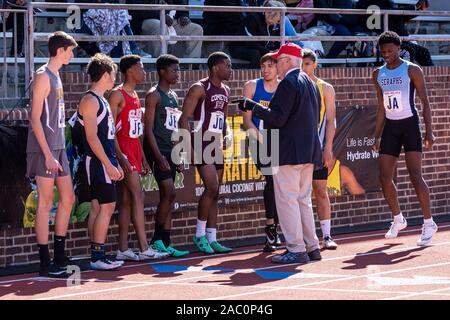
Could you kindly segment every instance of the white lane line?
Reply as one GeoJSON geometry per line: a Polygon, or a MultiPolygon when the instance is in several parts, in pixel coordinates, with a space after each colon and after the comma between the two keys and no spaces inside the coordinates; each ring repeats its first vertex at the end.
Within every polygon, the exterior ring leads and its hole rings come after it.
{"type": "MultiPolygon", "coordinates": [[[[399,296],[381,299],[382,300],[395,300],[399,299],[408,298],[416,296],[425,295],[434,295],[439,292],[443,291],[447,291],[450,290],[450,287],[447,287],[447,288],[431,290],[422,292],[411,293],[399,296]]],[[[446,296],[450,295],[450,294],[441,294],[439,295],[446,296]]]]}
{"type": "MultiPolygon", "coordinates": [[[[110,292],[122,290],[126,289],[130,289],[149,286],[163,284],[167,284],[173,282],[181,280],[179,279],[174,279],[176,280],[171,280],[163,282],[154,282],[142,283],[135,285],[116,288],[89,291],[76,293],[72,294],[68,294],[57,296],[43,298],[37,299],[32,299],[35,300],[50,300],[64,298],[73,297],[83,295],[88,295],[93,294],[110,292]]],[[[187,280],[195,280],[209,277],[212,275],[204,275],[202,276],[198,276],[184,279],[187,280]]],[[[121,281],[117,282],[115,283],[121,283],[119,282],[121,281]]]]}
{"type": "MultiPolygon", "coordinates": [[[[283,287],[283,289],[287,289],[303,291],[320,291],[331,292],[354,293],[370,293],[393,294],[401,294],[401,296],[384,299],[382,300],[387,300],[419,295],[440,296],[450,296],[450,293],[437,293],[440,291],[450,290],[450,288],[448,288],[423,292],[399,291],[374,290],[358,289],[349,289],[327,288],[288,287],[283,287]]],[[[197,283],[180,283],[170,282],[172,283],[164,282],[136,281],[125,280],[120,283],[141,284],[145,286],[150,285],[160,285],[191,286],[208,287],[223,288],[225,284],[197,283]]],[[[96,282],[113,283],[118,282],[114,280],[91,280],[82,280],[80,281],[92,283],[96,282]]],[[[271,289],[279,289],[279,286],[261,285],[257,285],[258,288],[271,289]]],[[[49,298],[43,298],[38,300],[51,299],[55,299],[58,297],[53,297],[49,298]]],[[[65,279],[51,279],[55,281],[65,281],[65,279]]],[[[242,286],[241,288],[255,288],[252,286],[242,286]]],[[[96,293],[102,293],[101,290],[97,290],[96,293]]],[[[116,289],[108,289],[112,291],[116,289]]]]}
{"type": "Polygon", "coordinates": [[[442,263],[407,268],[367,274],[345,278],[334,279],[308,283],[300,285],[289,286],[280,288],[264,290],[259,290],[252,292],[223,296],[206,299],[209,300],[218,300],[241,297],[248,295],[253,295],[255,294],[272,292],[282,290],[286,290],[317,285],[327,284],[342,281],[346,281],[358,279],[362,279],[368,277],[379,275],[383,275],[388,274],[422,269],[441,266],[450,265],[450,262],[446,262],[442,263]]]}

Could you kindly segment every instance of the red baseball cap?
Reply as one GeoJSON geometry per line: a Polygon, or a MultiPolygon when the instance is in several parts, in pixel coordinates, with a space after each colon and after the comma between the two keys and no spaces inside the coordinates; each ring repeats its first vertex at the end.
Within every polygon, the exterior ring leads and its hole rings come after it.
{"type": "Polygon", "coordinates": [[[291,42],[290,42],[283,44],[279,49],[279,50],[275,52],[269,53],[270,56],[275,59],[282,54],[292,55],[293,56],[301,58],[303,57],[302,48],[296,44],[291,42]]]}

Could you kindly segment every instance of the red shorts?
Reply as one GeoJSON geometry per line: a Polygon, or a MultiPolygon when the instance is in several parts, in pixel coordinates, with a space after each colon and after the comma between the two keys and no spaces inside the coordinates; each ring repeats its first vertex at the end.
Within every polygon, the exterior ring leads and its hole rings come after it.
{"type": "Polygon", "coordinates": [[[125,155],[129,162],[133,171],[137,171],[138,173],[142,173],[142,162],[143,158],[141,146],[140,139],[133,139],[127,138],[117,137],[120,149],[124,155],[125,155]]]}

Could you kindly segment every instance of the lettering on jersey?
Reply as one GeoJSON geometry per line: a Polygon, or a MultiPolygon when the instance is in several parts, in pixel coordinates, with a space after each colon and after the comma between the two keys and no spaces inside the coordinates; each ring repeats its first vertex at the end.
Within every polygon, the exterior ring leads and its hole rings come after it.
{"type": "Polygon", "coordinates": [[[228,102],[228,98],[226,95],[220,94],[216,94],[211,96],[211,103],[215,103],[214,108],[215,109],[223,109],[226,102],[227,104],[228,102]]]}
{"type": "Polygon", "coordinates": [[[380,82],[381,82],[381,86],[396,85],[401,85],[403,84],[403,80],[402,77],[394,77],[390,78],[382,78],[380,82]]]}
{"type": "Polygon", "coordinates": [[[129,117],[130,128],[129,135],[132,138],[136,138],[140,137],[143,133],[143,126],[141,121],[142,119],[142,110],[140,109],[133,109],[131,110],[130,110],[128,115],[129,117]]]}
{"type": "Polygon", "coordinates": [[[264,108],[268,108],[270,103],[270,101],[263,100],[259,100],[258,103],[262,105],[264,108]]]}

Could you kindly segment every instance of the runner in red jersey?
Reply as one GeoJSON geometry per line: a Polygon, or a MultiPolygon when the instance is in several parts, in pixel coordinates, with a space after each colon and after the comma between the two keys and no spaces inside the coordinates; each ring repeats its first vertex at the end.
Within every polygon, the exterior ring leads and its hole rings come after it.
{"type": "Polygon", "coordinates": [[[193,148],[194,162],[204,184],[205,189],[199,201],[196,233],[193,239],[199,250],[206,253],[226,253],[232,250],[220,244],[216,239],[219,189],[223,173],[223,162],[222,137],[229,141],[229,135],[225,134],[227,130],[226,119],[230,88],[222,83],[230,79],[232,71],[230,57],[222,52],[215,52],[208,57],[209,77],[201,80],[192,86],[185,98],[179,123],[179,128],[189,130],[188,118],[194,117],[194,127],[191,142],[193,148]]]}
{"type": "Polygon", "coordinates": [[[119,211],[119,249],[116,256],[116,260],[130,260],[135,261],[153,259],[168,255],[161,254],[152,249],[148,243],[145,230],[144,207],[144,198],[139,175],[149,173],[149,166],[143,154],[142,144],[143,126],[143,114],[140,101],[135,89],[136,85],[141,84],[145,78],[144,66],[139,56],[135,55],[121,57],[120,68],[125,77],[125,81],[112,92],[109,98],[109,103],[115,120],[116,130],[116,148],[117,158],[125,174],[121,188],[121,205],[119,211]],[[139,254],[134,253],[128,246],[128,231],[131,219],[138,238],[140,249],[139,254]]]}

